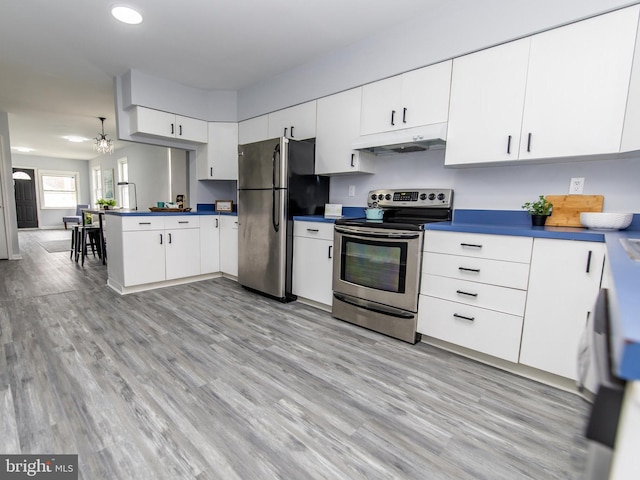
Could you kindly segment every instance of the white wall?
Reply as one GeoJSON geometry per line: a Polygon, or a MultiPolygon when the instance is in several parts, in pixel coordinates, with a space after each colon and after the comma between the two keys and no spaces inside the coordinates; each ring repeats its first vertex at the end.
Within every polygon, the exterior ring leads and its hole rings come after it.
{"type": "Polygon", "coordinates": [[[567,194],[571,177],[585,177],[584,194],[601,194],[605,196],[604,211],[640,213],[640,189],[637,184],[640,177],[640,154],[634,158],[543,164],[458,168],[444,168],[444,150],[430,152],[420,152],[376,157],[376,174],[332,177],[331,182],[330,202],[350,206],[365,206],[368,190],[382,188],[430,187],[454,189],[454,207],[464,209],[488,209],[519,210],[524,202],[536,199],[539,195],[556,194],[567,194]],[[356,197],[348,197],[348,185],[356,185],[356,197]]]}
{"type": "Polygon", "coordinates": [[[90,204],[91,199],[90,194],[90,179],[88,165],[88,161],[62,158],[47,157],[25,154],[13,154],[12,166],[18,168],[31,168],[35,169],[36,179],[36,187],[38,202],[38,220],[39,228],[63,228],[62,217],[66,215],[75,215],[75,207],[71,209],[44,209],[41,207],[39,171],[47,171],[79,172],[77,188],[78,190],[78,204],[90,204]]]}

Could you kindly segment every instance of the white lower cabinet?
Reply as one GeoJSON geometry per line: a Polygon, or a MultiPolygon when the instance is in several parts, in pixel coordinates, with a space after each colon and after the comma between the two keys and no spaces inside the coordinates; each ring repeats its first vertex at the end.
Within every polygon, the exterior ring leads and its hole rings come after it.
{"type": "Polygon", "coordinates": [[[531,254],[532,238],[523,237],[447,232],[427,231],[425,236],[422,280],[418,319],[418,332],[440,340],[512,362],[518,361],[529,271],[529,261],[531,254]]]}
{"type": "Polygon", "coordinates": [[[527,303],[524,321],[520,359],[520,363],[572,379],[577,379],[577,361],[579,340],[595,302],[600,286],[604,264],[605,248],[604,244],[592,242],[540,239],[534,241],[527,303]]]}
{"type": "Polygon", "coordinates": [[[333,223],[295,221],[294,225],[293,274],[293,293],[298,296],[328,306],[332,305],[333,246],[333,223]]]}
{"type": "Polygon", "coordinates": [[[219,216],[208,215],[200,217],[200,268],[202,274],[214,273],[220,271],[220,239],[219,216]]]}
{"type": "Polygon", "coordinates": [[[220,223],[220,271],[229,275],[237,277],[238,273],[238,220],[237,216],[225,215],[220,215],[219,219],[220,223]]]}

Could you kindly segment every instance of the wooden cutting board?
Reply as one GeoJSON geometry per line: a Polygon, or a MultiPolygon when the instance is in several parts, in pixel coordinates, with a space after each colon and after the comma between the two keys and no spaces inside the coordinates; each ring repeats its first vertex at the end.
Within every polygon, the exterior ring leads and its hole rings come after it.
{"type": "Polygon", "coordinates": [[[602,212],[604,200],[604,195],[547,195],[545,198],[554,205],[551,216],[546,221],[546,226],[558,226],[581,227],[580,218],[580,212],[602,212]]]}

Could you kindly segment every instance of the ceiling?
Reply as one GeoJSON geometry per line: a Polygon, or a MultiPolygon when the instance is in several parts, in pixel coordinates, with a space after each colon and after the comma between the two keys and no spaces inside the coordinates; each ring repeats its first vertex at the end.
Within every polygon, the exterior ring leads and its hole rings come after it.
{"type": "MultiPolygon", "coordinates": [[[[106,117],[105,132],[115,140],[115,111],[113,93],[113,78],[132,68],[192,87],[211,90],[237,90],[252,85],[378,33],[411,17],[407,12],[417,14],[435,8],[447,0],[216,0],[130,0],[126,4],[135,8],[144,16],[141,25],[126,25],[115,20],[110,13],[111,8],[122,3],[102,0],[31,0],[30,1],[0,1],[0,110],[9,113],[10,139],[12,147],[32,147],[31,155],[88,160],[96,156],[91,142],[75,144],[61,138],[66,135],[77,135],[92,139],[101,131],[99,117],[106,117]]],[[[20,164],[15,156],[13,164],[20,164]]]]}

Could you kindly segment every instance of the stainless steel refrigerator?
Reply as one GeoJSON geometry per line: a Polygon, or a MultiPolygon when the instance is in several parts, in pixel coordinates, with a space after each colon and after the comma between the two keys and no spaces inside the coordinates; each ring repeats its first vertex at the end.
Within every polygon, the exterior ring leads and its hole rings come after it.
{"type": "Polygon", "coordinates": [[[296,141],[282,137],[239,146],[238,165],[239,169],[238,188],[238,234],[239,242],[238,281],[244,287],[283,301],[295,300],[292,290],[293,230],[293,215],[323,215],[325,205],[329,200],[329,178],[315,175],[315,141],[296,141]]]}

